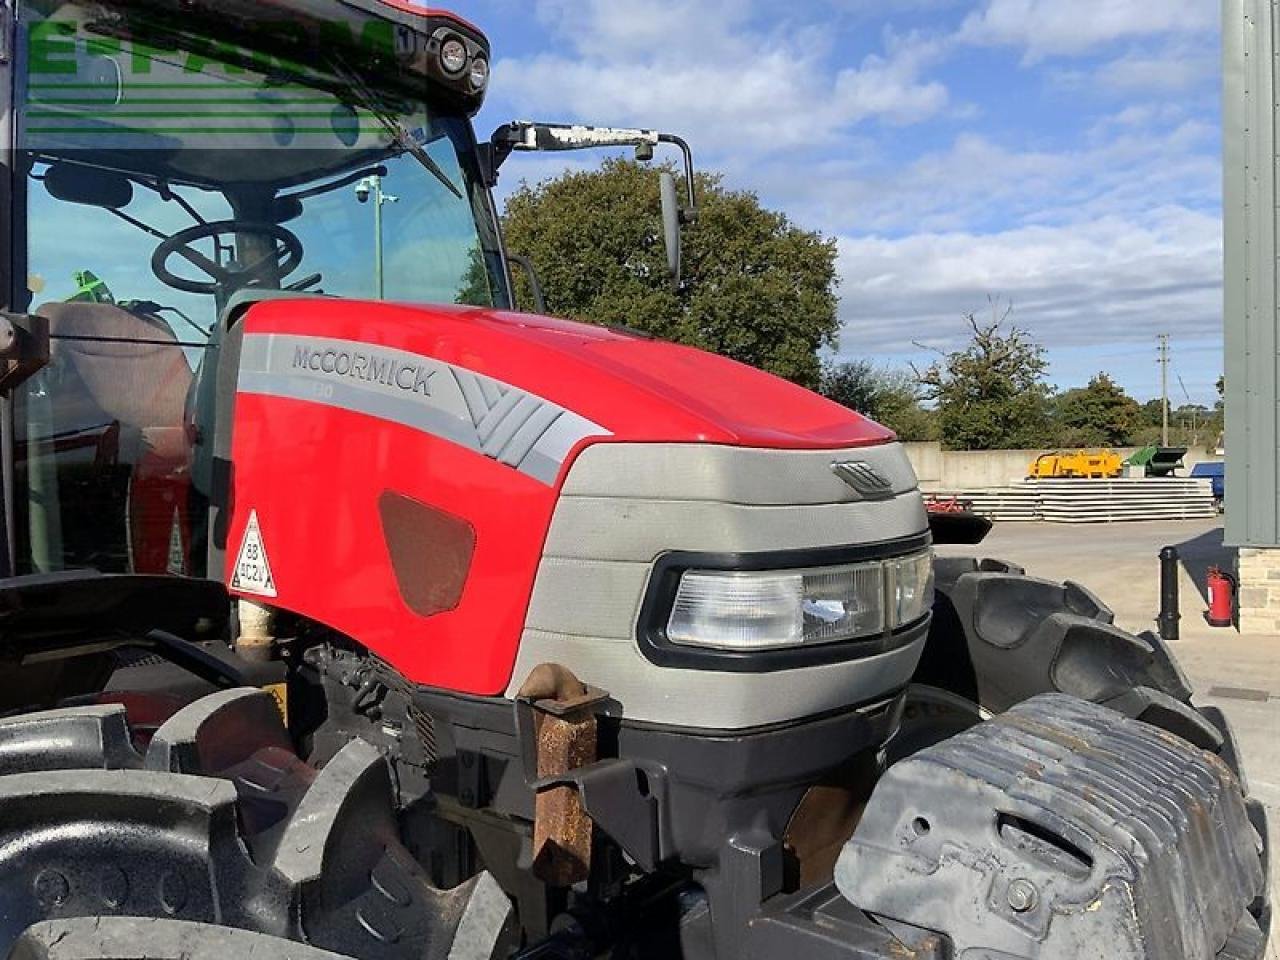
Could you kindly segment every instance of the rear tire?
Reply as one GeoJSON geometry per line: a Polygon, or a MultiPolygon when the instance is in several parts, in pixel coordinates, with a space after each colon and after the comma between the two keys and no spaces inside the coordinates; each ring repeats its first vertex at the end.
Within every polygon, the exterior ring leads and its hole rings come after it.
{"type": "MultiPolygon", "coordinates": [[[[194,937],[200,948],[226,955],[234,943],[274,956],[282,941],[304,943],[323,951],[372,960],[488,960],[499,946],[511,905],[487,872],[450,891],[435,889],[400,841],[389,766],[378,750],[361,740],[352,740],[320,771],[295,756],[271,696],[256,689],[213,693],[185,707],[158,728],[140,753],[123,706],[84,706],[0,720],[0,956],[65,956],[42,924],[85,918],[128,918],[157,938],[158,953],[130,953],[120,938],[92,945],[97,923],[69,927],[82,957],[162,956],[194,937]],[[137,920],[181,921],[182,929],[137,920]]],[[[320,960],[313,952],[285,950],[278,955],[320,960]]],[[[115,919],[108,929],[125,936],[115,919]]]]}

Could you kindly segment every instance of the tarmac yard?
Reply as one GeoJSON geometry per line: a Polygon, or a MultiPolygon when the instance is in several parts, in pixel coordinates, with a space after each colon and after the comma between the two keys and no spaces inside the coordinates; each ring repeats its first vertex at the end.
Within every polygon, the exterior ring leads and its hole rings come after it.
{"type": "MultiPolygon", "coordinates": [[[[1116,613],[1116,624],[1134,632],[1154,630],[1159,603],[1159,551],[1169,545],[1180,550],[1180,639],[1172,646],[1196,690],[1196,702],[1218,705],[1230,719],[1239,739],[1252,792],[1267,805],[1270,814],[1273,900],[1280,894],[1280,875],[1275,856],[1280,842],[1280,636],[1243,636],[1229,628],[1210,628],[1205,621],[1205,573],[1210,566],[1234,567],[1234,552],[1223,547],[1221,521],[1158,521],[1154,522],[1078,525],[1041,523],[999,523],[979,547],[939,547],[940,555],[977,555],[1002,559],[1024,566],[1029,574],[1057,580],[1074,580],[1092,591],[1116,613]]],[[[1280,960],[1280,949],[1273,938],[1267,957],[1280,960]]]]}

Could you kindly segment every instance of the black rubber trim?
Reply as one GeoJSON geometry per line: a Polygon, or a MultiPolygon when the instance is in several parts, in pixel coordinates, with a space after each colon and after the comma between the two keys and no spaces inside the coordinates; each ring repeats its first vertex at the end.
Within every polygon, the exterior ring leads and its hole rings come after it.
{"type": "Polygon", "coordinates": [[[878,696],[869,701],[846,705],[817,713],[764,725],[742,728],[686,727],[654,722],[619,718],[617,726],[620,735],[659,735],[689,738],[696,741],[741,741],[807,731],[815,725],[842,719],[875,722],[891,714],[904,704],[907,687],[899,687],[887,695],[878,696]]]}
{"type": "Polygon", "coordinates": [[[764,673],[853,661],[896,650],[916,642],[927,632],[931,614],[927,613],[919,620],[879,636],[768,651],[731,651],[676,645],[667,638],[666,627],[682,574],[689,569],[735,571],[786,570],[830,566],[902,557],[928,548],[932,541],[928,533],[870,544],[750,553],[712,553],[677,551],[662,554],[655,563],[638,620],[637,643],[647,660],[661,667],[743,673],[764,673]]]}

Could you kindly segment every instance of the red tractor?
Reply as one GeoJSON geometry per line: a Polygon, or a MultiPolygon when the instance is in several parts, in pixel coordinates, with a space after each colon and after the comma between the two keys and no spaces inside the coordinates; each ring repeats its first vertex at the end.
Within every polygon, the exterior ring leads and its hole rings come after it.
{"type": "Polygon", "coordinates": [[[490,191],[511,152],[613,146],[682,151],[684,189],[666,172],[654,227],[678,276],[680,228],[695,216],[691,155],[680,138],[648,131],[514,123],[479,143],[470,124],[489,83],[489,42],[463,19],[398,0],[2,0],[0,74],[4,81],[0,365],[4,510],[0,512],[0,953],[13,957],[352,957],[370,960],[533,958],[1259,958],[1269,921],[1262,807],[1248,798],[1231,733],[1219,712],[1197,706],[1162,641],[1116,629],[1106,606],[1077,585],[1041,581],[998,561],[934,560],[935,541],[980,538],[984,525],[930,521],[905,454],[888,430],[795,386],[717,356],[631,334],[514,311],[510,269],[490,191]]]}

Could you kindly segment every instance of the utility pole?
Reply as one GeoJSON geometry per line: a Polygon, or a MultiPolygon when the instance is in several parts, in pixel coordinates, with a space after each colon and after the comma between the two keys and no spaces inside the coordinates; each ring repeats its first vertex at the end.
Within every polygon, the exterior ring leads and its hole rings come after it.
{"type": "Polygon", "coordinates": [[[384,299],[384,284],[382,208],[385,204],[398,202],[399,198],[384,192],[382,186],[382,177],[376,174],[363,178],[356,186],[356,196],[362,204],[372,199],[374,206],[374,224],[375,236],[374,259],[375,283],[375,297],[379,300],[384,299]]]}
{"type": "Polygon", "coordinates": [[[1158,338],[1159,344],[1159,362],[1161,369],[1162,426],[1162,447],[1169,447],[1169,413],[1168,372],[1170,360],[1169,334],[1160,334],[1158,338]]]}

